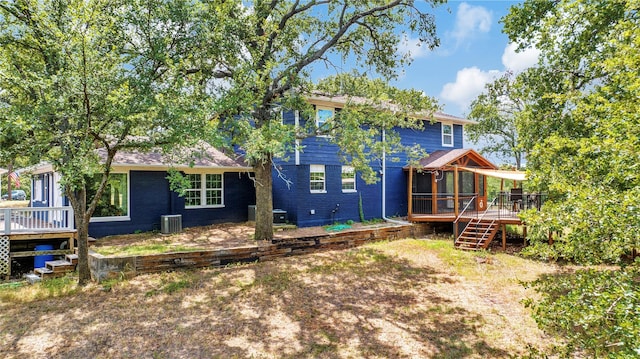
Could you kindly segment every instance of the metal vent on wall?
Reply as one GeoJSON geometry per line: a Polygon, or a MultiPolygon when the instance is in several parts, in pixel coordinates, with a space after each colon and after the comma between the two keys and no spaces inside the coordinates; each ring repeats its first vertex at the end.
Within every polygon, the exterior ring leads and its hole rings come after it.
{"type": "Polygon", "coordinates": [[[161,215],[161,233],[165,234],[176,233],[181,232],[182,228],[182,215],[161,215]]]}

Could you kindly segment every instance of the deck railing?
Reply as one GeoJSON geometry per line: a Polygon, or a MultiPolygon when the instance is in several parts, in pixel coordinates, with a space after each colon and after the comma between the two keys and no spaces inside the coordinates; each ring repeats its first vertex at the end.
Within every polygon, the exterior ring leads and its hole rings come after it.
{"type": "Polygon", "coordinates": [[[8,208],[0,209],[0,233],[7,235],[14,233],[65,231],[70,231],[74,230],[74,215],[71,207],[56,207],[46,208],[30,207],[28,208],[8,208]]]}
{"type": "MultiPolygon", "coordinates": [[[[438,193],[436,200],[431,193],[413,193],[412,198],[412,214],[433,214],[434,200],[436,201],[437,214],[452,214],[456,211],[454,207],[455,201],[455,197],[453,193],[438,193]]],[[[458,209],[467,208],[466,213],[474,213],[477,211],[475,201],[477,194],[473,193],[463,193],[458,196],[458,209]]]]}
{"type": "Polygon", "coordinates": [[[526,210],[533,209],[539,210],[548,197],[545,193],[525,193],[513,195],[509,192],[500,192],[496,198],[497,201],[493,209],[498,211],[498,218],[517,218],[519,213],[526,210]]]}

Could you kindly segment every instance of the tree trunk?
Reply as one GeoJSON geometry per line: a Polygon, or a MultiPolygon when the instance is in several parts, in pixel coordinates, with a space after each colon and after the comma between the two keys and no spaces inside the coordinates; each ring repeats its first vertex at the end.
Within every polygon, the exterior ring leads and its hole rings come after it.
{"type": "Polygon", "coordinates": [[[255,177],[256,201],[256,217],[255,240],[273,240],[273,209],[272,186],[272,176],[271,172],[272,168],[272,159],[269,155],[268,159],[259,164],[254,165],[255,177]]]}
{"type": "Polygon", "coordinates": [[[90,271],[88,261],[88,227],[89,221],[85,220],[84,214],[76,216],[77,229],[78,241],[78,262],[77,269],[79,278],[77,283],[81,286],[87,285],[91,279],[90,271]]]}
{"type": "Polygon", "coordinates": [[[75,222],[77,231],[78,259],[77,269],[79,278],[77,283],[81,286],[86,285],[91,279],[88,261],[88,230],[90,219],[87,215],[86,196],[86,189],[87,188],[72,192],[67,190],[66,193],[74,197],[71,202],[74,212],[75,222]]]}

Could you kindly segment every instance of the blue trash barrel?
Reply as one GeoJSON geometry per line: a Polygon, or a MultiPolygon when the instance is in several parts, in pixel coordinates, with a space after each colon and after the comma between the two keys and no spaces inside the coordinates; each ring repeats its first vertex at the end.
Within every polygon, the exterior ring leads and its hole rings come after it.
{"type": "MultiPolygon", "coordinates": [[[[34,268],[38,268],[45,267],[45,262],[47,261],[51,261],[55,258],[54,257],[53,255],[39,255],[34,257],[34,268]]],[[[38,251],[53,250],[53,245],[49,244],[44,244],[40,245],[36,245],[35,247],[35,251],[38,251]]]]}

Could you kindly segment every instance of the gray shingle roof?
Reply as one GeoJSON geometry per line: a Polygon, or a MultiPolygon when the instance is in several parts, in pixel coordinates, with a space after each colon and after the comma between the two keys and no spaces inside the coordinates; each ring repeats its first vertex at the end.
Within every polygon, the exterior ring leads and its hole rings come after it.
{"type": "MultiPolygon", "coordinates": [[[[147,152],[124,150],[117,152],[112,165],[117,166],[169,167],[184,168],[190,167],[201,168],[249,169],[249,167],[242,158],[228,156],[221,151],[206,143],[202,142],[196,146],[189,148],[181,148],[172,150],[171,153],[164,153],[160,150],[154,150],[147,152]]],[[[103,149],[98,149],[99,157],[106,158],[106,151],[103,149]]]]}

